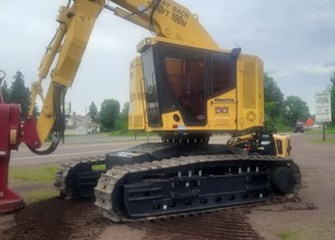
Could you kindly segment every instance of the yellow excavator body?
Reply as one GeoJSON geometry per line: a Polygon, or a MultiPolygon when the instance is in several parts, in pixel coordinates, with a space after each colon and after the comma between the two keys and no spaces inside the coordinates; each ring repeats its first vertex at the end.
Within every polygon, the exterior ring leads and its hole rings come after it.
{"type": "Polygon", "coordinates": [[[129,129],[151,132],[166,133],[190,132],[199,133],[231,133],[245,131],[250,131],[263,126],[264,118],[264,96],[263,63],[261,59],[256,56],[239,53],[240,48],[232,51],[203,48],[193,45],[187,45],[173,41],[165,41],[155,38],[147,38],[142,41],[138,50],[142,57],[137,57],[130,65],[130,96],[129,129]],[[148,114],[160,119],[159,121],[148,118],[148,114]],[[143,65],[143,58],[146,63],[151,62],[151,66],[143,65]]]}
{"type": "Polygon", "coordinates": [[[37,80],[33,83],[30,110],[26,120],[22,122],[17,120],[11,139],[19,139],[14,146],[24,141],[32,151],[38,154],[49,154],[53,152],[64,135],[65,123],[65,96],[67,89],[71,87],[83,56],[96,20],[103,9],[111,10],[115,15],[150,31],[155,37],[145,39],[137,45],[138,56],[132,61],[130,67],[130,102],[129,125],[130,130],[158,133],[162,138],[162,142],[144,144],[118,152],[112,152],[103,157],[73,160],[62,165],[56,176],[56,186],[62,195],[71,198],[95,198],[97,206],[101,207],[105,216],[115,221],[129,221],[207,212],[230,206],[264,201],[274,196],[282,196],[288,193],[296,193],[300,187],[301,178],[298,166],[289,157],[290,145],[287,137],[276,136],[263,132],[264,114],[264,98],[263,61],[258,57],[242,53],[240,47],[229,50],[220,48],[200,23],[198,17],[185,7],[173,0],[69,0],[67,6],[61,7],[57,19],[59,26],[42,59],[37,80]],[[208,144],[209,139],[213,133],[230,133],[234,136],[225,144],[208,144]],[[32,115],[37,96],[41,98],[43,105],[39,118],[35,119],[32,115]],[[47,93],[43,95],[42,82],[50,72],[51,79],[47,93]],[[45,150],[38,149],[51,133],[53,137],[51,145],[45,150]],[[105,165],[104,169],[94,167],[98,165],[105,165]]]}

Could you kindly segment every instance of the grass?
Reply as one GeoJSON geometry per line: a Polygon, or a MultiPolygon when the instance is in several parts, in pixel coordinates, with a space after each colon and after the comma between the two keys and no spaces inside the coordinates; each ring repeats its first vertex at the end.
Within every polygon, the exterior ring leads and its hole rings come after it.
{"type": "Polygon", "coordinates": [[[330,126],[326,126],[325,137],[325,141],[323,141],[323,129],[321,128],[314,129],[310,129],[304,133],[307,137],[310,142],[315,143],[335,143],[335,127],[330,126]]]}
{"type": "MultiPolygon", "coordinates": [[[[322,134],[323,132],[322,126],[321,128],[310,129],[307,131],[306,132],[306,133],[311,134],[322,134]]],[[[335,134],[335,127],[330,126],[326,126],[326,134],[335,134]]]]}
{"type": "Polygon", "coordinates": [[[285,240],[300,240],[329,239],[335,239],[335,222],[332,218],[328,220],[322,221],[317,223],[317,224],[307,227],[303,227],[293,230],[286,230],[279,233],[277,235],[280,239],[285,240]]]}
{"type": "Polygon", "coordinates": [[[53,187],[53,183],[55,178],[55,174],[58,168],[58,165],[48,165],[50,166],[27,167],[11,167],[9,171],[9,179],[10,187],[18,190],[24,199],[27,205],[40,201],[48,199],[55,197],[59,194],[57,190],[53,187]]]}
{"type": "Polygon", "coordinates": [[[59,167],[60,166],[54,165],[50,165],[48,166],[28,167],[11,167],[9,173],[9,178],[11,179],[15,179],[22,180],[30,182],[47,183],[52,183],[55,177],[55,174],[59,167]]]}
{"type": "Polygon", "coordinates": [[[293,231],[289,230],[291,231],[285,231],[278,234],[278,238],[279,237],[283,240],[303,240],[303,239],[302,235],[298,232],[297,231],[293,231]]]}
{"type": "Polygon", "coordinates": [[[328,127],[326,130],[325,137],[325,141],[323,141],[323,134],[322,129],[311,129],[305,132],[307,138],[310,142],[315,143],[335,143],[335,128],[331,127],[328,127]]]}
{"type": "Polygon", "coordinates": [[[334,137],[330,138],[330,137],[326,135],[326,138],[324,142],[323,139],[322,135],[321,134],[319,138],[316,138],[310,139],[310,142],[315,143],[335,143],[335,139],[334,137]]]}
{"type": "Polygon", "coordinates": [[[41,201],[53,198],[58,196],[59,194],[59,193],[56,189],[52,188],[50,189],[39,189],[33,190],[23,191],[22,195],[24,199],[26,205],[28,205],[41,201]]]}

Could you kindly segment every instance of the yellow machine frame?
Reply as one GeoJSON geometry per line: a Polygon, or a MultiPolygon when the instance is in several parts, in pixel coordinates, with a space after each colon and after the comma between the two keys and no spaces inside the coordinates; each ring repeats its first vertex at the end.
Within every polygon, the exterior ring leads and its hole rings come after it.
{"type": "MultiPolygon", "coordinates": [[[[264,99],[263,62],[258,57],[244,54],[240,54],[237,61],[236,87],[228,92],[214,98],[207,100],[207,124],[204,126],[187,126],[183,120],[179,111],[167,113],[162,115],[163,124],[161,127],[153,128],[149,126],[146,117],[146,104],[144,94],[144,86],[143,75],[140,58],[136,58],[130,65],[130,101],[129,124],[129,129],[134,130],[143,130],[151,132],[172,131],[200,131],[227,132],[242,131],[258,127],[262,127],[264,122],[264,99]],[[180,117],[181,121],[175,121],[174,116],[176,115],[180,117]]],[[[139,44],[138,51],[141,52],[150,45],[164,42],[176,44],[182,46],[186,43],[175,41],[167,40],[160,38],[146,38],[139,44]]],[[[213,51],[217,51],[217,48],[206,48],[206,50],[213,51]]],[[[192,45],[188,44],[188,46],[201,48],[196,45],[192,45]]],[[[228,52],[228,50],[219,50],[222,52],[228,52]]]]}

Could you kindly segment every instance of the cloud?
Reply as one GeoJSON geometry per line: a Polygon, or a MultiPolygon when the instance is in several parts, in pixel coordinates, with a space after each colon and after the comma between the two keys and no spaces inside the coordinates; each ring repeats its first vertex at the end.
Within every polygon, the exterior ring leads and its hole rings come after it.
{"type": "MultiPolygon", "coordinates": [[[[324,66],[329,67],[335,67],[335,60],[333,61],[331,61],[324,64],[324,66]]],[[[335,51],[334,50],[334,52],[335,52],[335,51]]],[[[335,59],[335,56],[334,57],[335,59]]]]}
{"type": "Polygon", "coordinates": [[[313,74],[317,75],[319,74],[323,74],[332,73],[330,72],[335,71],[335,66],[312,66],[310,67],[297,70],[303,74],[313,74]]]}
{"type": "Polygon", "coordinates": [[[275,78],[283,78],[299,76],[310,75],[320,75],[329,74],[335,71],[335,65],[331,66],[327,66],[325,63],[325,65],[315,66],[306,66],[302,67],[285,69],[284,71],[278,71],[268,72],[275,78]]]}
{"type": "MultiPolygon", "coordinates": [[[[334,72],[335,60],[335,4],[334,0],[316,0],[295,1],[287,0],[277,1],[255,0],[251,1],[239,0],[213,0],[209,1],[197,0],[177,0],[199,16],[200,21],[212,37],[224,48],[229,49],[240,45],[244,53],[255,54],[263,59],[266,71],[272,75],[285,95],[299,95],[312,106],[312,101],[314,89],[324,90],[329,82],[329,75],[334,72]]],[[[103,11],[98,20],[80,67],[73,87],[68,92],[67,101],[71,101],[74,109],[80,114],[93,100],[98,107],[104,99],[113,98],[123,102],[128,101],[128,68],[130,60],[136,55],[136,45],[143,37],[152,35],[148,31],[118,18],[108,11],[103,11]]],[[[28,1],[2,1],[1,6],[0,25],[2,29],[0,41],[0,68],[7,72],[7,80],[10,80],[17,70],[22,71],[28,84],[35,79],[40,60],[57,26],[55,19],[60,5],[67,4],[65,0],[52,1],[38,0],[28,1]]]]}

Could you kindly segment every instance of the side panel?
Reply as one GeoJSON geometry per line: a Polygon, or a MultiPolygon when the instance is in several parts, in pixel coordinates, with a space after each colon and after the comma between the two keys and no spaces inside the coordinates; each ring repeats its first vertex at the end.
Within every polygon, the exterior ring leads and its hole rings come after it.
{"type": "Polygon", "coordinates": [[[236,89],[233,89],[228,92],[211,99],[207,102],[208,116],[208,128],[210,129],[219,131],[222,130],[232,131],[236,129],[236,106],[237,102],[236,95],[236,89]]]}
{"type": "Polygon", "coordinates": [[[145,114],[146,110],[144,93],[143,74],[142,70],[141,57],[137,57],[130,63],[130,81],[129,86],[130,100],[129,105],[128,126],[129,130],[145,130],[145,114]]]}
{"type": "Polygon", "coordinates": [[[245,55],[241,55],[238,60],[237,79],[237,97],[238,107],[237,126],[237,130],[241,131],[247,129],[259,126],[263,126],[264,118],[264,96],[263,63],[259,58],[252,56],[245,55]]]}
{"type": "Polygon", "coordinates": [[[279,156],[284,158],[288,158],[290,155],[291,150],[292,148],[290,142],[290,137],[286,135],[284,135],[274,134],[273,136],[274,138],[276,150],[277,156],[279,156]]]}

